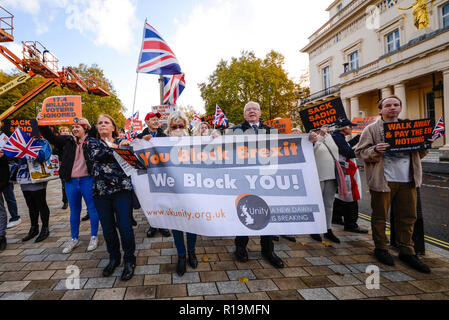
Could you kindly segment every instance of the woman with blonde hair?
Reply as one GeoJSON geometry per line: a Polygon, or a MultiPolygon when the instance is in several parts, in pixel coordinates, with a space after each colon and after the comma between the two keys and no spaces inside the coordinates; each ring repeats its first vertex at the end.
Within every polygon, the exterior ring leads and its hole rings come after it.
{"type": "Polygon", "coordinates": [[[196,136],[209,136],[211,135],[212,129],[209,123],[207,122],[201,122],[197,130],[196,136]]]}
{"type": "MultiPolygon", "coordinates": [[[[39,130],[44,137],[57,148],[62,151],[61,154],[59,175],[65,186],[65,191],[70,209],[71,240],[66,245],[62,252],[67,254],[72,252],[80,244],[79,237],[80,217],[82,206],[82,198],[85,202],[90,215],[91,233],[91,238],[88,246],[87,251],[92,251],[96,249],[98,245],[98,238],[99,220],[92,196],[92,191],[93,177],[89,174],[86,162],[87,156],[86,151],[82,148],[89,135],[95,135],[95,129],[92,129],[87,119],[83,118],[77,120],[72,125],[72,135],[60,135],[56,136],[48,126],[39,126],[39,130]]],[[[42,118],[41,113],[37,117],[38,120],[42,118]]]]}
{"type": "Polygon", "coordinates": [[[121,243],[124,253],[124,268],[121,277],[121,281],[126,281],[132,278],[136,264],[135,247],[135,238],[131,223],[132,207],[132,192],[133,188],[131,180],[125,173],[115,158],[113,148],[118,148],[121,141],[118,137],[118,128],[114,120],[110,115],[102,114],[98,116],[97,125],[97,138],[88,137],[86,146],[88,167],[93,176],[93,199],[99,216],[110,261],[103,271],[103,276],[107,277],[112,275],[116,267],[120,265],[121,260],[120,243],[116,228],[118,227],[121,239],[121,243]]]}
{"type": "MultiPolygon", "coordinates": [[[[178,137],[187,136],[188,134],[186,130],[187,126],[187,120],[184,114],[178,111],[171,113],[168,119],[167,136],[174,136],[178,137]]],[[[174,241],[177,251],[178,255],[177,274],[181,277],[186,271],[186,249],[184,241],[184,232],[176,230],[172,230],[174,241]]],[[[194,269],[197,267],[198,263],[195,253],[197,234],[187,233],[187,242],[188,262],[190,266],[194,269]]]]}

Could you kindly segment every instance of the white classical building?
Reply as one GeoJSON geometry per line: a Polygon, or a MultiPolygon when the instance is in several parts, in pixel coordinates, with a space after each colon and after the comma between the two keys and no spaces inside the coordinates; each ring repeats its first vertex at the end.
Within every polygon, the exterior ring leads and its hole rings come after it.
{"type": "MultiPolygon", "coordinates": [[[[430,117],[436,120],[443,116],[445,123],[449,125],[449,0],[427,0],[430,22],[427,28],[419,30],[415,27],[412,9],[406,10],[398,9],[409,7],[417,0],[335,0],[327,9],[330,18],[324,25],[309,37],[309,44],[300,51],[309,54],[310,82],[310,97],[301,100],[301,107],[311,106],[340,96],[345,106],[348,117],[377,115],[377,102],[383,97],[395,94],[403,100],[404,105],[401,117],[411,119],[430,117]]],[[[440,139],[433,147],[440,147],[441,153],[449,153],[449,139],[447,135],[444,139],[440,139]]]]}

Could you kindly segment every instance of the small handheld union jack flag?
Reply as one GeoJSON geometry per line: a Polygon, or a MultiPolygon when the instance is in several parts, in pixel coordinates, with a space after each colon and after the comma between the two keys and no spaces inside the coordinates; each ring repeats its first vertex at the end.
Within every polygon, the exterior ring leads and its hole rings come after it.
{"type": "Polygon", "coordinates": [[[445,127],[444,122],[442,117],[440,117],[440,118],[434,129],[432,139],[435,140],[445,135],[445,127]]]}
{"type": "Polygon", "coordinates": [[[138,134],[137,133],[137,132],[130,131],[126,131],[125,134],[125,139],[129,141],[131,141],[135,140],[138,134]]]}
{"type": "Polygon", "coordinates": [[[190,125],[190,129],[192,129],[195,125],[195,123],[201,123],[202,120],[200,116],[195,112],[194,111],[193,119],[190,125]]]}
{"type": "Polygon", "coordinates": [[[224,126],[226,127],[228,123],[228,120],[225,114],[222,110],[217,104],[216,106],[216,110],[212,123],[217,126],[224,126]]]}
{"type": "Polygon", "coordinates": [[[35,138],[28,135],[18,127],[11,136],[4,146],[3,146],[2,150],[7,157],[14,158],[21,158],[36,159],[40,150],[43,147],[37,143],[34,139],[35,138]]]}
{"type": "Polygon", "coordinates": [[[176,105],[177,100],[183,91],[186,85],[185,80],[185,74],[179,74],[181,75],[163,76],[164,82],[164,90],[163,105],[176,105]]]}
{"type": "Polygon", "coordinates": [[[129,118],[126,120],[132,120],[130,121],[137,120],[138,120],[139,116],[139,111],[138,111],[135,113],[129,118]]]}

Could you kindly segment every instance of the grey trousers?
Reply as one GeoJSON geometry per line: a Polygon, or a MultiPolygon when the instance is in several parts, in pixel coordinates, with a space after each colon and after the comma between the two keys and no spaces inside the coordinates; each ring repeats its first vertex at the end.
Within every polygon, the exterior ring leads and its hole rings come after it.
{"type": "Polygon", "coordinates": [[[333,209],[333,205],[337,188],[337,183],[335,179],[331,180],[320,181],[320,183],[323,199],[325,209],[326,217],[327,229],[331,229],[332,217],[333,209]]]}
{"type": "Polygon", "coordinates": [[[8,221],[7,214],[4,204],[4,201],[2,193],[0,193],[0,236],[4,236],[6,235],[7,221],[8,221]]]}

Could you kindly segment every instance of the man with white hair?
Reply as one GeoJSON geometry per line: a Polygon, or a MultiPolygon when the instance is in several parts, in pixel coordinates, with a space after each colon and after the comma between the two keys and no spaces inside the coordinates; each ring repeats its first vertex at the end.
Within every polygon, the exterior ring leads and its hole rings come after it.
{"type": "MultiPolygon", "coordinates": [[[[245,121],[241,124],[232,128],[232,132],[236,134],[239,132],[244,132],[244,134],[260,134],[263,132],[267,134],[278,132],[276,130],[264,124],[264,122],[261,118],[261,109],[259,103],[250,101],[244,106],[244,115],[245,121]]],[[[260,236],[260,240],[262,256],[266,258],[272,265],[278,268],[284,267],[283,261],[276,255],[274,251],[273,236],[260,236]]],[[[249,240],[249,236],[236,236],[235,241],[236,249],[235,254],[238,261],[243,262],[248,261],[248,255],[246,247],[249,240]]]]}

